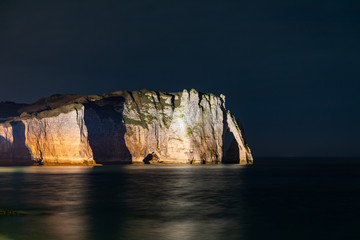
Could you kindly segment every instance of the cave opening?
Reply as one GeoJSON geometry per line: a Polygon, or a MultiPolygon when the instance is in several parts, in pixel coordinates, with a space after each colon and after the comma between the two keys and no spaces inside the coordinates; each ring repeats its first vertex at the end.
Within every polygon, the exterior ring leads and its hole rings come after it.
{"type": "Polygon", "coordinates": [[[144,164],[151,164],[150,161],[154,161],[152,160],[158,161],[159,159],[158,155],[154,152],[150,153],[143,159],[144,164]]]}

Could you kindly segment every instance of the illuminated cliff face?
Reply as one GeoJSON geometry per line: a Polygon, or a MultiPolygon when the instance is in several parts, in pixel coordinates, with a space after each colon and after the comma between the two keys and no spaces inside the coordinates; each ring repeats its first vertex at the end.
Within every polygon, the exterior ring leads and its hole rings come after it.
{"type": "Polygon", "coordinates": [[[242,133],[230,113],[226,111],[224,97],[218,97],[211,94],[201,94],[193,90],[189,91],[185,90],[181,93],[169,94],[146,91],[140,91],[133,93],[131,98],[125,102],[123,112],[127,130],[125,137],[127,146],[131,153],[133,158],[133,162],[142,162],[145,156],[152,153],[156,154],[161,162],[188,163],[221,163],[223,160],[223,149],[224,135],[227,130],[233,132],[239,146],[241,163],[252,163],[252,158],[242,137],[242,133]]]}
{"type": "Polygon", "coordinates": [[[44,163],[54,165],[67,164],[69,160],[73,164],[93,164],[93,154],[88,141],[88,132],[84,120],[84,107],[74,108],[74,110],[67,113],[62,113],[55,117],[48,117],[39,119],[35,118],[26,119],[22,121],[25,126],[25,143],[30,151],[33,160],[38,161],[43,161],[44,163]]]}
{"type": "Polygon", "coordinates": [[[84,123],[84,107],[80,107],[79,109],[73,108],[73,110],[66,113],[62,113],[56,116],[39,118],[27,118],[0,125],[0,137],[2,140],[0,143],[0,165],[2,160],[7,164],[22,164],[31,165],[35,163],[45,163],[49,165],[74,164],[80,165],[87,164],[94,164],[93,158],[93,154],[88,142],[88,136],[86,127],[84,123]]]}
{"type": "Polygon", "coordinates": [[[251,153],[244,139],[242,130],[238,125],[235,119],[225,107],[225,96],[218,97],[211,94],[201,94],[194,90],[175,93],[167,93],[142,90],[131,92],[116,92],[102,96],[60,95],[41,100],[25,109],[30,111],[10,121],[0,124],[0,164],[11,164],[23,162],[30,164],[36,162],[43,164],[84,164],[147,163],[185,163],[189,164],[233,162],[244,164],[252,163],[251,153]],[[231,159],[224,159],[224,136],[229,130],[236,141],[232,146],[232,153],[228,154],[231,159]],[[15,125],[18,131],[13,131],[15,125]]]}

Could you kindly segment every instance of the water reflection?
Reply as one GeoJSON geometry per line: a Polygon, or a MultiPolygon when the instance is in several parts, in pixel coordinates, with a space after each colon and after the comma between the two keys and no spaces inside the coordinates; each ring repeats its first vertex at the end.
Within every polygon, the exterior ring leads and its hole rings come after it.
{"type": "Polygon", "coordinates": [[[232,208],[234,203],[241,205],[241,200],[233,190],[234,186],[242,186],[238,178],[241,167],[234,168],[233,174],[229,174],[230,167],[210,166],[203,167],[181,166],[119,166],[121,167],[81,168],[1,168],[0,181],[0,206],[10,209],[19,210],[29,213],[29,215],[12,218],[0,218],[0,230],[7,238],[25,239],[145,239],[219,239],[225,234],[235,239],[241,238],[242,234],[241,221],[241,211],[237,208],[232,208]]]}
{"type": "Polygon", "coordinates": [[[23,212],[27,215],[10,218],[0,218],[0,230],[7,238],[22,239],[86,239],[88,230],[87,228],[88,224],[86,214],[88,194],[88,179],[86,176],[87,169],[83,168],[9,168],[6,174],[0,174],[1,183],[0,188],[1,193],[0,204],[3,208],[15,209],[23,212]]]}
{"type": "Polygon", "coordinates": [[[28,167],[0,167],[0,174],[3,173],[27,173],[48,174],[70,174],[85,173],[91,171],[93,167],[91,166],[60,166],[62,167],[56,166],[40,166],[42,167],[36,166],[30,166],[28,167]]]}
{"type": "Polygon", "coordinates": [[[143,237],[147,237],[151,239],[219,239],[226,234],[231,235],[238,239],[241,237],[240,216],[229,218],[229,214],[232,210],[228,202],[235,201],[240,204],[241,199],[233,198],[231,190],[227,181],[231,181],[231,177],[222,179],[216,176],[224,175],[226,168],[212,167],[195,168],[190,166],[190,167],[171,168],[137,169],[127,178],[129,188],[126,189],[125,203],[129,212],[128,217],[125,224],[127,227],[124,232],[124,239],[139,239],[143,237]],[[143,202],[136,202],[140,199],[143,202]]]}
{"type": "Polygon", "coordinates": [[[0,217],[0,240],[17,239],[55,240],[66,239],[74,240],[117,239],[133,240],[138,239],[188,239],[205,240],[220,239],[304,239],[308,236],[326,237],[328,239],[338,239],[343,236],[348,239],[357,234],[357,221],[360,210],[357,206],[360,199],[360,188],[359,163],[338,164],[320,163],[301,163],[289,164],[282,162],[268,164],[257,161],[254,166],[223,165],[211,166],[150,166],[152,165],[84,168],[0,168],[0,208],[23,211],[29,215],[12,217],[0,217]],[[328,232],[329,227],[333,232],[328,232]]]}
{"type": "Polygon", "coordinates": [[[69,176],[65,175],[57,175],[52,177],[50,186],[49,183],[45,183],[40,187],[48,192],[45,194],[41,194],[36,197],[36,201],[42,202],[42,208],[49,209],[49,214],[44,215],[39,221],[42,228],[48,232],[53,240],[55,235],[57,239],[87,239],[88,225],[88,220],[86,214],[88,194],[88,178],[83,175],[73,175],[69,176]]]}

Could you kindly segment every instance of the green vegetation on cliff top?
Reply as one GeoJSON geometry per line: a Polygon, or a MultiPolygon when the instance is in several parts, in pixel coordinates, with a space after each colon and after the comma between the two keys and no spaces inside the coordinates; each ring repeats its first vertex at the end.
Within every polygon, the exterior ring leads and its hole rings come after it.
{"type": "Polygon", "coordinates": [[[81,109],[83,106],[83,104],[75,103],[73,104],[71,104],[63,106],[60,107],[52,110],[44,111],[41,112],[36,115],[36,118],[40,119],[42,118],[55,117],[61,114],[62,113],[68,113],[74,110],[81,110],[81,109]]]}
{"type": "Polygon", "coordinates": [[[177,106],[175,102],[180,98],[180,93],[171,94],[169,93],[153,91],[145,90],[139,90],[132,92],[125,92],[117,93],[122,95],[126,100],[129,111],[137,114],[139,120],[130,118],[124,115],[124,119],[127,124],[139,125],[145,128],[148,128],[148,125],[155,123],[153,122],[159,120],[166,126],[164,127],[169,127],[170,121],[170,117],[165,114],[166,108],[170,108],[175,109],[177,106]],[[156,116],[148,112],[153,106],[159,114],[159,116],[156,116]]]}

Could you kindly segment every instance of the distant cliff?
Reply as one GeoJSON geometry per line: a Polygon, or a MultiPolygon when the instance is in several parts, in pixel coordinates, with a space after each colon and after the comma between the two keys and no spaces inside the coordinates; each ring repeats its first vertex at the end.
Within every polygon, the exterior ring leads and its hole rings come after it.
{"type": "Polygon", "coordinates": [[[250,150],[246,142],[241,125],[225,107],[225,97],[200,93],[192,89],[189,93],[187,90],[175,93],[169,93],[145,90],[133,91],[121,91],[103,95],[54,95],[48,98],[43,98],[33,104],[27,105],[17,105],[17,114],[7,114],[5,119],[0,119],[0,165],[63,165],[73,165],[133,163],[172,163],[191,164],[230,163],[251,164],[253,160],[250,150]],[[230,135],[232,139],[227,140],[226,135],[230,135]]]}

